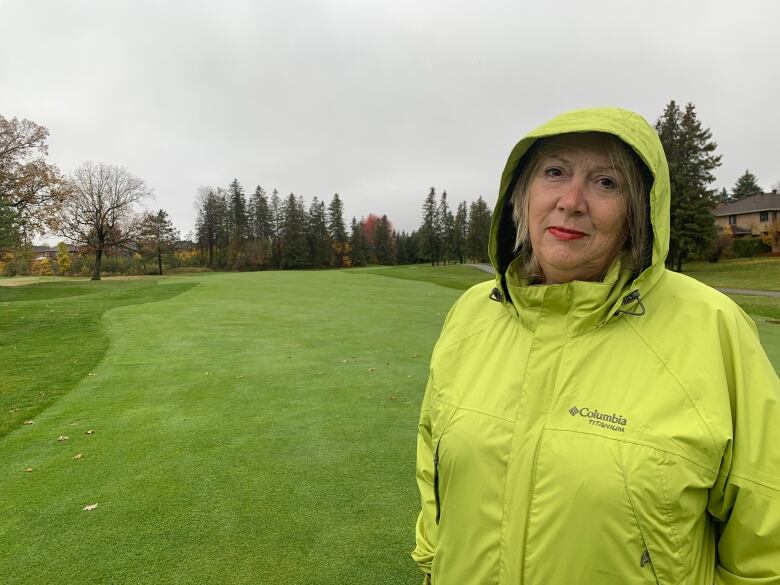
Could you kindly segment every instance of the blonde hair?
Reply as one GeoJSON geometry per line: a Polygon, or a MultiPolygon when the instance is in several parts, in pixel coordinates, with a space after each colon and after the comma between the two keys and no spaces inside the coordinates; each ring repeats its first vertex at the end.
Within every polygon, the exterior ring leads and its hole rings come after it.
{"type": "MultiPolygon", "coordinates": [[[[613,135],[599,132],[578,133],[578,136],[598,138],[603,144],[607,155],[615,171],[619,191],[627,196],[627,216],[624,228],[625,242],[622,257],[623,266],[638,272],[642,267],[643,256],[647,236],[649,187],[642,172],[643,163],[628,145],[613,135]]],[[[529,191],[532,180],[537,174],[544,159],[560,146],[556,139],[574,134],[563,134],[538,140],[525,155],[514,189],[511,194],[512,214],[516,228],[515,252],[524,258],[523,265],[523,276],[532,280],[541,278],[542,272],[532,248],[528,223],[529,203],[529,191]]]]}

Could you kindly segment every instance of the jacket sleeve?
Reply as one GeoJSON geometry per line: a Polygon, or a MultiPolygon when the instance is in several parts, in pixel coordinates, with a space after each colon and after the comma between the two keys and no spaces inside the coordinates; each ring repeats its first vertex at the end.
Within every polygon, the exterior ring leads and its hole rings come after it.
{"type": "Polygon", "coordinates": [[[417,447],[416,476],[421,498],[421,511],[416,522],[416,547],[412,554],[412,558],[417,562],[425,577],[423,583],[427,585],[430,581],[431,568],[437,541],[437,526],[435,516],[435,498],[433,485],[434,477],[434,459],[431,432],[431,420],[430,405],[432,389],[432,384],[429,378],[424,397],[418,426],[417,447]]]}
{"type": "Polygon", "coordinates": [[[725,357],[729,378],[729,398],[732,422],[732,439],[726,448],[717,479],[709,494],[708,509],[717,522],[717,557],[715,575],[715,585],[780,585],[780,382],[758,340],[753,323],[740,319],[725,357]]]}

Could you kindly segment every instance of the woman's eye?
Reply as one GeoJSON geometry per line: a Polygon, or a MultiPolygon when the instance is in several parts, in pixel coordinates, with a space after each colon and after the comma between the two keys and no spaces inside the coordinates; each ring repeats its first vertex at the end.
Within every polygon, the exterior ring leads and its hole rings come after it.
{"type": "Polygon", "coordinates": [[[603,189],[613,190],[617,188],[617,182],[613,179],[609,177],[603,177],[596,180],[603,189]]]}
{"type": "Polygon", "coordinates": [[[550,177],[560,177],[564,175],[564,174],[563,170],[559,167],[548,167],[544,169],[544,174],[550,177]]]}

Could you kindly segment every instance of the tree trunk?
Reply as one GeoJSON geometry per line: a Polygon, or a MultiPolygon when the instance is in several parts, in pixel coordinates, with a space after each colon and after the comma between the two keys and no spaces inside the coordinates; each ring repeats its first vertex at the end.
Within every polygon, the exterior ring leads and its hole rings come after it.
{"type": "Polygon", "coordinates": [[[161,254],[161,250],[159,247],[157,251],[158,261],[159,275],[163,275],[162,265],[161,254]]]}
{"type": "Polygon", "coordinates": [[[96,257],[95,264],[91,280],[101,280],[101,264],[103,251],[101,247],[96,250],[96,257]]]}

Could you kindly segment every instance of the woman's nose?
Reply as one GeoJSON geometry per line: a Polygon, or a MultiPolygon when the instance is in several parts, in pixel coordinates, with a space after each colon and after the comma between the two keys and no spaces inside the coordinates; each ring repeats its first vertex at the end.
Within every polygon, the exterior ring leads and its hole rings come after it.
{"type": "Polygon", "coordinates": [[[586,205],[585,194],[585,185],[583,180],[576,178],[567,184],[558,201],[558,209],[569,215],[579,214],[584,213],[586,205]]]}

